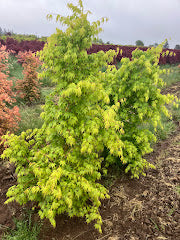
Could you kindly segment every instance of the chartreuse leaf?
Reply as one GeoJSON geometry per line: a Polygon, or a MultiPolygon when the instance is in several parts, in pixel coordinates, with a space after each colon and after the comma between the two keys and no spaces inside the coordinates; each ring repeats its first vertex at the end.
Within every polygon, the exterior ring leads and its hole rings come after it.
{"type": "MultiPolygon", "coordinates": [[[[110,163],[121,160],[125,164],[127,165],[126,172],[131,171],[133,177],[139,178],[139,174],[143,174],[145,168],[154,167],[143,158],[143,155],[149,153],[153,150],[150,146],[152,141],[156,141],[156,138],[153,133],[149,130],[148,126],[152,125],[156,130],[157,126],[161,126],[162,117],[162,113],[167,116],[171,117],[165,105],[174,102],[176,105],[178,101],[176,97],[170,94],[166,95],[161,95],[161,88],[164,84],[164,83],[160,76],[162,72],[159,68],[158,64],[160,55],[162,51],[163,43],[156,48],[153,48],[143,51],[136,49],[132,54],[132,62],[127,58],[122,58],[121,62],[121,66],[118,70],[114,70],[111,66],[107,68],[106,73],[111,72],[111,76],[107,74],[102,78],[106,91],[111,99],[111,107],[116,106],[117,102],[121,104],[117,109],[113,108],[118,112],[118,118],[121,123],[121,129],[123,129],[118,136],[120,142],[122,140],[121,149],[119,157],[111,157],[115,152],[115,145],[111,144],[111,138],[109,141],[109,154],[105,159],[110,163]],[[113,70],[115,74],[112,74],[113,70]]],[[[112,109],[107,109],[104,114],[105,126],[107,130],[113,122],[114,124],[112,109]]],[[[165,53],[169,55],[169,52],[165,53]]]]}

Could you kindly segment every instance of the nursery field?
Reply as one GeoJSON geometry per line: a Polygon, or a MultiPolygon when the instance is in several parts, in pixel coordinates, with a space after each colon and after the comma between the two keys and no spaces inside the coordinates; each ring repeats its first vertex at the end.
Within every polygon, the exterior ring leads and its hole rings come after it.
{"type": "MultiPolygon", "coordinates": [[[[33,203],[29,202],[23,207],[14,202],[4,206],[7,189],[16,183],[17,179],[15,172],[15,167],[7,161],[0,161],[0,235],[2,239],[49,240],[102,240],[100,239],[109,240],[139,240],[143,239],[154,240],[159,239],[178,240],[180,235],[179,228],[180,210],[179,212],[180,189],[179,181],[180,157],[180,110],[170,106],[169,109],[172,114],[172,120],[168,118],[163,118],[163,129],[158,128],[156,134],[158,141],[154,147],[154,151],[150,154],[146,155],[146,159],[151,163],[155,165],[157,169],[150,169],[146,171],[147,176],[140,176],[140,179],[131,179],[130,174],[125,174],[123,169],[116,165],[109,168],[108,175],[101,180],[110,192],[110,199],[102,201],[100,212],[103,221],[102,228],[102,235],[95,230],[92,223],[86,224],[85,218],[71,218],[64,214],[62,214],[56,217],[56,228],[52,227],[48,220],[40,220],[36,210],[30,210],[33,203]],[[6,232],[6,237],[3,237],[6,232]]],[[[40,128],[43,122],[40,117],[46,96],[54,89],[54,86],[48,79],[44,78],[41,82],[41,96],[39,100],[29,106],[19,98],[17,101],[21,116],[21,120],[19,124],[19,128],[15,134],[19,134],[28,129],[40,128]]],[[[165,65],[164,68],[171,70],[170,75],[161,75],[167,85],[162,90],[162,94],[172,93],[180,98],[180,68],[176,65],[165,65]]],[[[18,79],[23,77],[21,65],[17,63],[16,58],[12,56],[10,76],[14,78],[14,82],[18,79]]]]}
{"type": "Polygon", "coordinates": [[[179,228],[180,213],[179,209],[180,187],[179,181],[180,149],[180,98],[180,50],[172,50],[164,49],[167,39],[156,47],[146,48],[139,48],[126,46],[119,49],[117,45],[92,45],[93,41],[97,40],[98,34],[102,31],[101,24],[105,22],[108,18],[102,18],[94,22],[89,22],[87,17],[90,11],[84,12],[83,1],[79,0],[77,6],[68,2],[67,7],[72,11],[72,15],[66,16],[48,14],[47,19],[55,18],[57,22],[67,27],[65,31],[59,29],[47,39],[47,45],[43,41],[31,40],[20,41],[12,38],[0,39],[0,197],[0,239],[5,240],[139,240],[156,240],[161,239],[178,240],[180,235],[179,228]]]}

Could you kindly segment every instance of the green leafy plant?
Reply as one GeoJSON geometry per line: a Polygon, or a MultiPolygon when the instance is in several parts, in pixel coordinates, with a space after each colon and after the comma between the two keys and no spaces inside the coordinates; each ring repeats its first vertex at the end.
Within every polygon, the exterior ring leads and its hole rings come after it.
{"type": "Polygon", "coordinates": [[[164,83],[160,76],[160,75],[167,70],[161,70],[158,64],[160,55],[162,51],[163,43],[156,48],[152,48],[144,51],[137,49],[132,53],[132,58],[131,62],[128,58],[123,58],[121,61],[121,67],[117,70],[114,66],[110,66],[106,71],[110,73],[104,79],[104,87],[109,94],[111,105],[116,104],[119,102],[120,106],[118,113],[119,120],[124,123],[123,124],[124,135],[120,134],[119,137],[123,143],[123,158],[119,158],[113,157],[111,153],[106,154],[106,161],[110,161],[110,164],[117,161],[121,161],[127,166],[125,172],[131,171],[133,177],[137,177],[141,174],[145,175],[144,170],[146,168],[153,167],[153,165],[147,162],[143,157],[146,154],[152,152],[151,143],[156,141],[156,138],[153,132],[157,130],[157,128],[163,127],[162,122],[162,116],[171,117],[165,105],[174,102],[178,98],[170,94],[166,95],[161,94],[161,89],[164,83]],[[147,127],[151,125],[152,127],[152,131],[147,127]]]}
{"type": "Polygon", "coordinates": [[[63,17],[58,15],[56,20],[68,26],[65,32],[58,29],[56,33],[51,36],[40,55],[40,59],[43,63],[44,71],[40,77],[49,77],[56,85],[54,91],[47,97],[42,116],[44,123],[41,129],[28,130],[19,136],[13,135],[4,137],[8,147],[3,153],[2,158],[8,157],[10,161],[16,163],[16,171],[18,178],[18,184],[9,189],[7,195],[9,198],[6,203],[15,200],[21,204],[23,204],[30,200],[36,201],[40,208],[39,213],[41,219],[45,217],[49,219],[53,226],[55,226],[55,215],[65,212],[70,216],[86,217],[86,222],[96,221],[95,227],[101,232],[102,220],[98,209],[101,204],[100,200],[108,197],[108,190],[97,181],[101,178],[101,163],[103,159],[100,154],[106,146],[111,152],[117,156],[121,156],[121,152],[122,143],[119,139],[117,132],[121,130],[121,122],[117,121],[116,116],[118,105],[114,106],[108,106],[109,98],[101,83],[102,73],[98,70],[113,60],[115,52],[111,51],[107,53],[101,52],[94,54],[88,55],[86,51],[91,45],[92,38],[102,30],[99,26],[105,20],[98,21],[91,24],[87,19],[88,12],[84,14],[82,2],[83,1],[79,0],[79,5],[68,4],[68,6],[73,12],[73,16],[63,17]]]}

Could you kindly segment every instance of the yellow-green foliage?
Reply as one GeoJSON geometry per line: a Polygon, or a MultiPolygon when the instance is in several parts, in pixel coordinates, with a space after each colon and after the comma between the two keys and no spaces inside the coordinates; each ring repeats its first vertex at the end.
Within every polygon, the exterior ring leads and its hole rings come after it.
{"type": "Polygon", "coordinates": [[[84,13],[81,0],[79,0],[78,7],[68,3],[68,6],[73,12],[72,16],[64,17],[58,16],[57,20],[66,25],[68,29],[64,32],[58,29],[56,33],[51,36],[40,55],[40,59],[44,62],[44,72],[42,76],[50,77],[56,84],[55,90],[50,95],[47,99],[42,116],[44,123],[41,129],[29,130],[23,133],[19,136],[12,135],[5,138],[9,147],[4,151],[3,158],[7,157],[17,165],[16,171],[18,178],[18,184],[10,188],[7,194],[9,198],[6,203],[15,200],[21,204],[23,204],[30,200],[37,202],[40,208],[39,214],[41,218],[47,217],[55,227],[55,215],[66,212],[71,216],[85,216],[88,223],[94,219],[96,222],[95,227],[101,231],[102,220],[98,209],[101,204],[100,199],[108,198],[108,191],[101,184],[96,181],[102,177],[99,171],[103,159],[99,153],[103,151],[105,144],[111,152],[120,157],[122,153],[122,143],[118,136],[121,129],[122,123],[116,119],[116,113],[119,106],[108,106],[109,98],[101,83],[101,72],[98,70],[112,60],[116,52],[111,51],[107,53],[101,52],[96,54],[88,55],[86,51],[91,45],[92,38],[101,31],[100,25],[100,21],[90,24],[86,17],[88,13],[84,13]]]}
{"type": "Polygon", "coordinates": [[[141,130],[140,126],[151,120],[155,127],[159,121],[159,110],[167,113],[164,104],[170,102],[174,98],[161,95],[158,86],[163,84],[158,75],[157,59],[160,49],[149,50],[145,53],[137,50],[133,53],[133,62],[128,59],[122,59],[122,67],[118,70],[114,67],[108,65],[116,54],[114,51],[94,53],[88,56],[86,49],[90,47],[94,38],[101,30],[100,25],[103,20],[91,23],[86,19],[89,12],[84,12],[81,0],[77,6],[67,4],[74,14],[67,17],[57,16],[56,20],[67,26],[64,32],[59,29],[51,36],[40,55],[40,59],[43,63],[44,72],[40,76],[50,78],[56,85],[54,91],[47,97],[42,116],[44,123],[41,129],[29,130],[18,136],[13,135],[5,136],[7,148],[1,157],[7,158],[17,166],[16,171],[18,178],[18,184],[10,188],[7,194],[9,198],[6,203],[15,200],[21,204],[25,204],[29,200],[37,202],[40,208],[39,213],[41,218],[47,217],[55,227],[55,216],[65,212],[70,216],[86,217],[87,223],[96,220],[95,228],[101,231],[102,220],[98,209],[101,204],[100,200],[109,197],[107,189],[97,181],[101,178],[101,162],[106,160],[107,166],[118,159],[127,165],[127,170],[131,170],[133,176],[138,177],[145,167],[152,166],[143,159],[142,155],[151,151],[149,142],[154,136],[145,127],[141,130]],[[104,73],[98,70],[104,66],[108,67],[104,73]],[[106,148],[108,155],[103,159],[103,152],[106,148]]]}
{"type": "Polygon", "coordinates": [[[109,66],[107,70],[108,74],[104,73],[104,87],[108,93],[111,100],[111,105],[119,103],[120,105],[118,112],[118,118],[123,124],[124,135],[120,134],[119,137],[123,143],[123,158],[120,159],[115,157],[113,158],[110,152],[106,157],[106,161],[111,163],[117,161],[122,161],[126,166],[126,172],[130,170],[133,177],[139,178],[140,173],[144,175],[144,168],[153,167],[153,165],[147,162],[142,156],[149,153],[153,150],[150,145],[152,141],[156,142],[156,137],[148,128],[149,124],[153,125],[155,131],[157,126],[161,126],[161,118],[163,115],[170,116],[170,115],[165,105],[177,100],[177,98],[172,95],[161,95],[161,88],[165,83],[160,77],[160,75],[167,70],[161,70],[158,64],[159,58],[162,51],[163,43],[156,48],[152,48],[144,51],[137,49],[132,53],[132,61],[127,58],[123,58],[121,61],[121,66],[118,70],[113,66],[109,66]]]}

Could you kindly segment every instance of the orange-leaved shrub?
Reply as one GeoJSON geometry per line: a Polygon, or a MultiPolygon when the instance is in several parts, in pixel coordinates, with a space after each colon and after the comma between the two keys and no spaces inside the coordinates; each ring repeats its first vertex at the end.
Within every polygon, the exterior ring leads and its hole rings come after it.
{"type": "Polygon", "coordinates": [[[40,83],[38,77],[38,73],[37,71],[40,65],[40,62],[38,58],[30,51],[28,52],[19,52],[18,57],[19,62],[21,62],[24,69],[23,72],[24,77],[22,80],[18,80],[17,83],[16,87],[18,96],[24,100],[28,105],[31,105],[32,103],[37,101],[40,97],[40,83]]]}
{"type": "MultiPolygon", "coordinates": [[[[16,101],[15,98],[15,94],[12,90],[12,85],[13,85],[12,81],[8,80],[8,62],[9,52],[6,51],[6,47],[1,45],[0,50],[0,143],[1,141],[1,136],[7,133],[7,131],[13,132],[14,131],[18,128],[18,121],[20,120],[19,109],[17,106],[13,106],[16,101]]],[[[0,144],[0,153],[2,149],[3,148],[2,144],[0,144]]]]}

